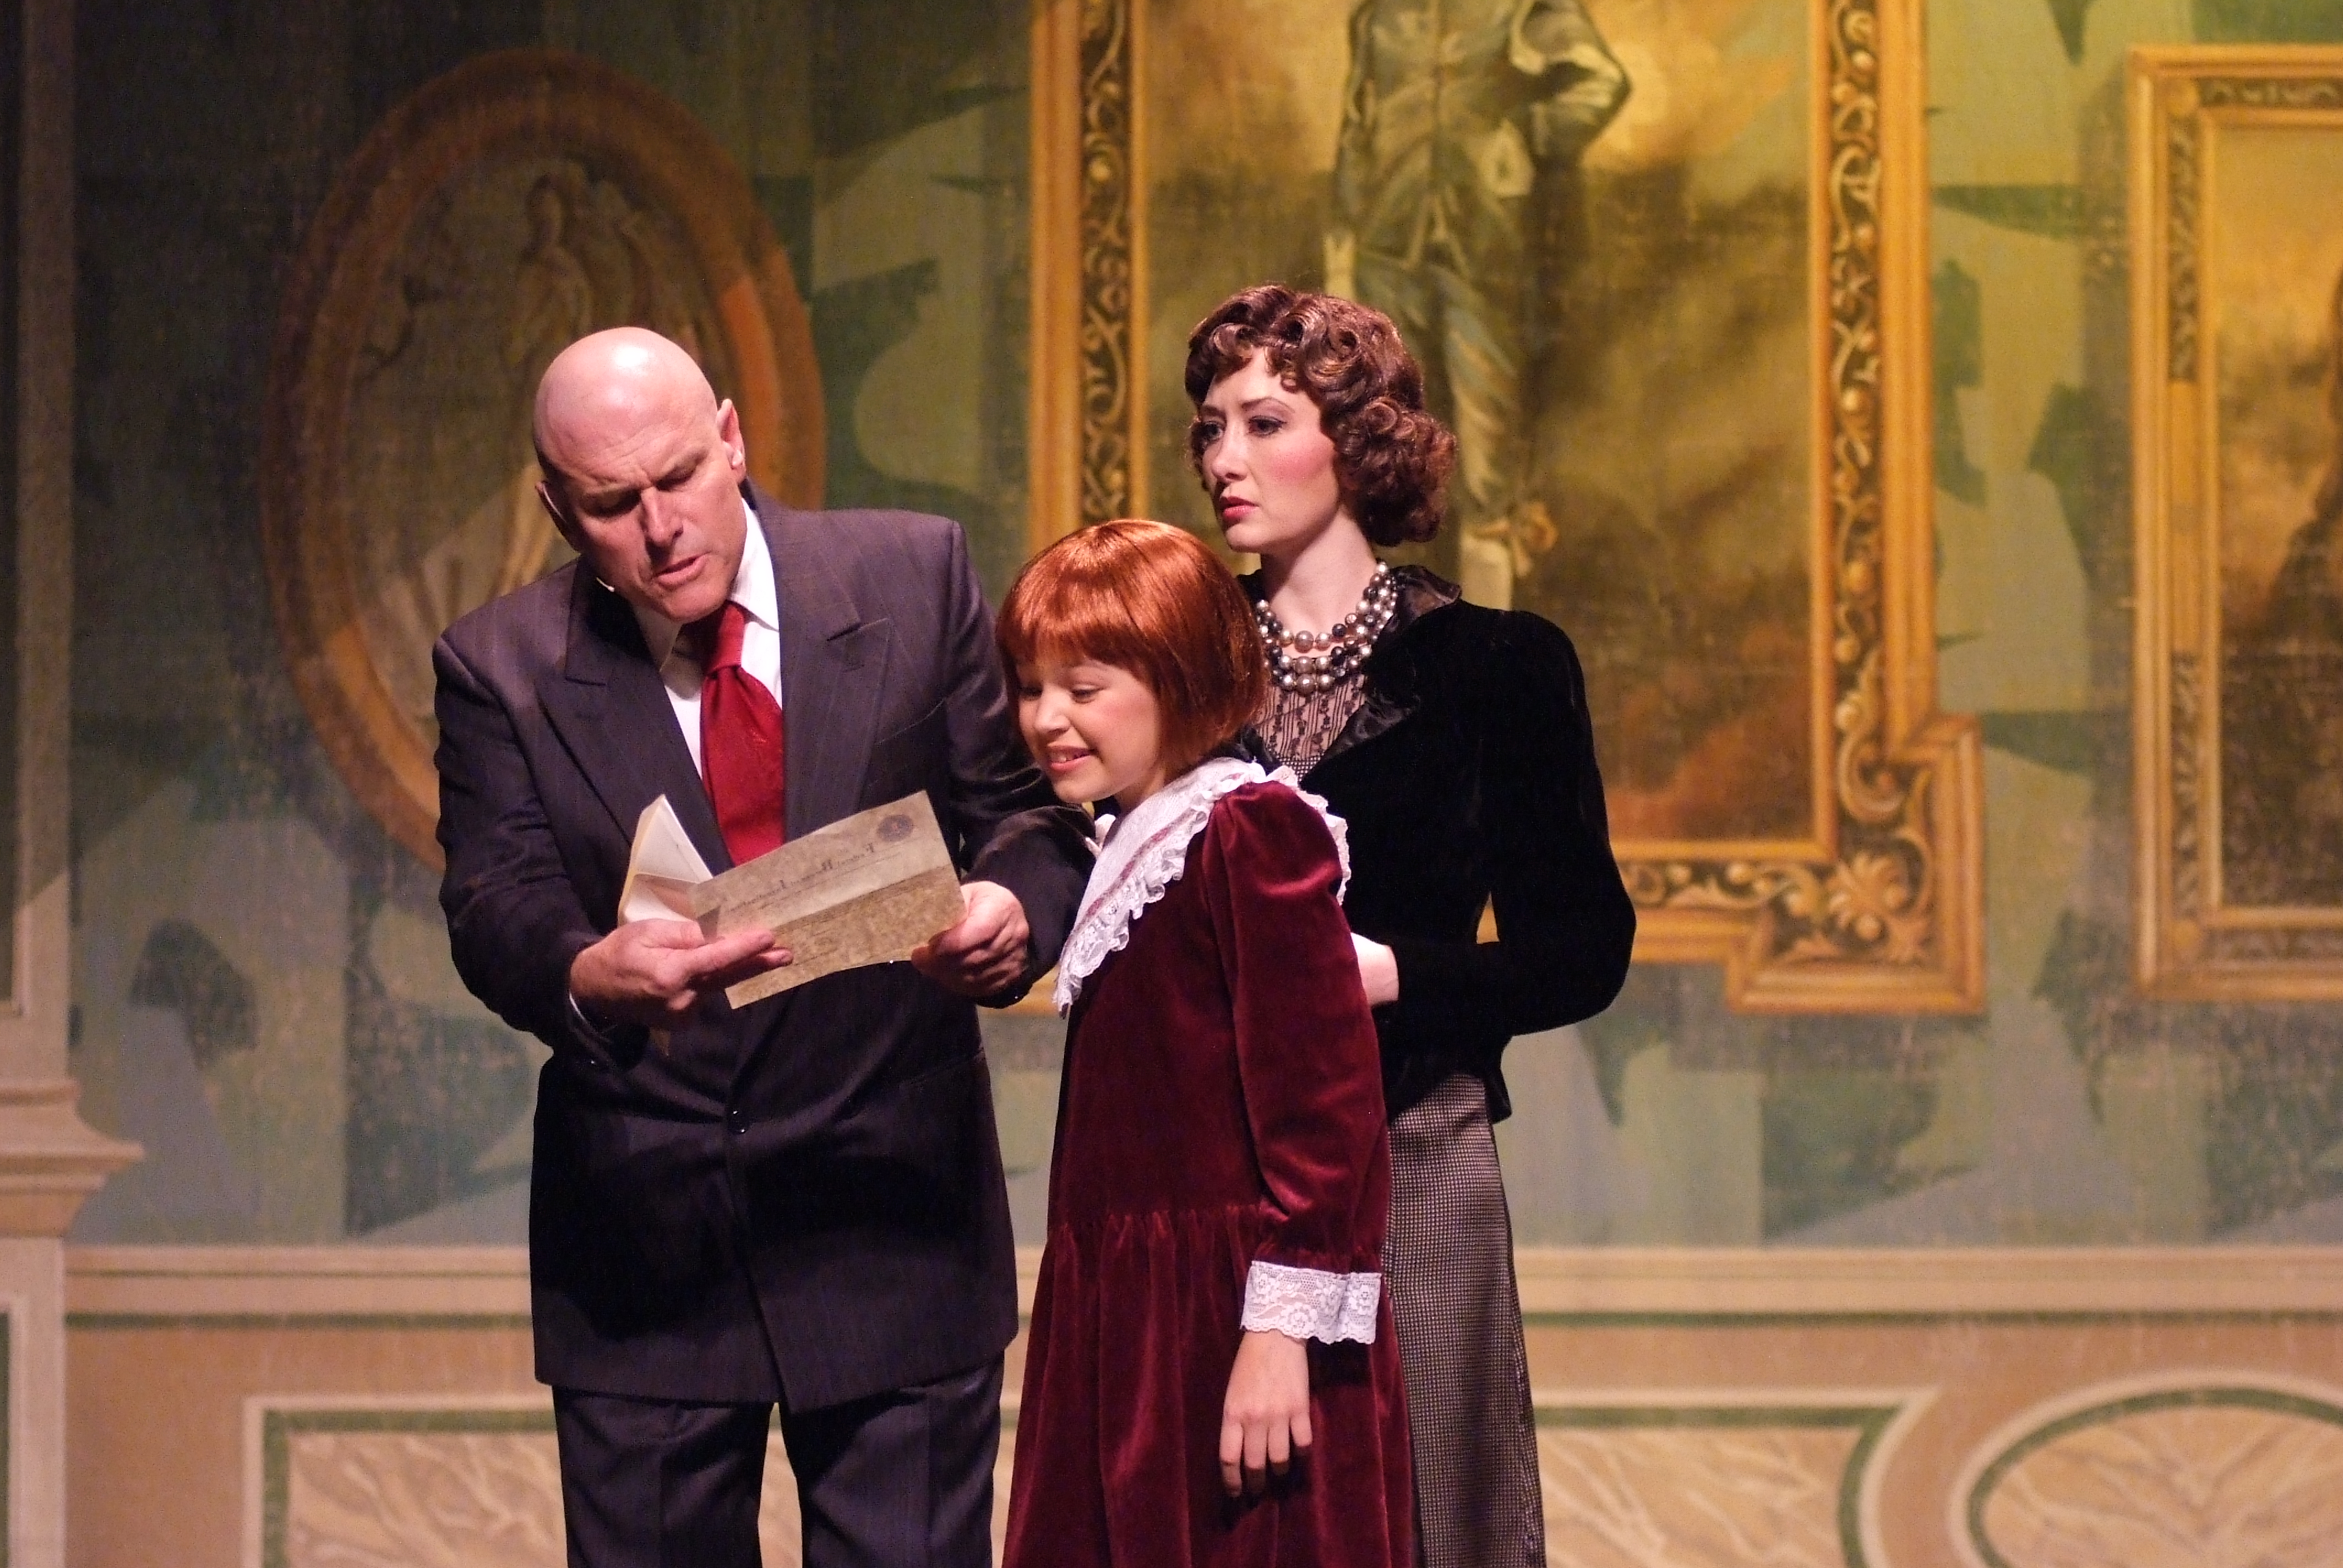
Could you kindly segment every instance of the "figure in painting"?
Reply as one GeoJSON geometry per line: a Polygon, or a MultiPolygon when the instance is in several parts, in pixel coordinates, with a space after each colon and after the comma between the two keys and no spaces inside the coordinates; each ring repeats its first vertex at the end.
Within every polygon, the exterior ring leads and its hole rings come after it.
{"type": "Polygon", "coordinates": [[[1537,239],[1569,192],[1581,156],[1624,103],[1630,83],[1578,0],[1473,0],[1432,8],[1420,0],[1362,0],[1351,21],[1351,65],[1333,177],[1335,226],[1327,241],[1328,289],[1383,309],[1423,358],[1432,406],[1456,432],[1459,465],[1458,520],[1469,537],[1505,546],[1513,568],[1496,579],[1510,602],[1510,578],[1526,569],[1526,550],[1551,539],[1551,525],[1526,495],[1529,457],[1523,386],[1535,347],[1543,256],[1537,239]]]}
{"type": "MultiPolygon", "coordinates": [[[[571,199],[584,176],[575,165],[566,164],[535,181],[525,202],[529,236],[514,283],[514,299],[504,346],[504,360],[518,387],[534,388],[555,354],[595,327],[594,284],[584,264],[568,244],[571,199]]],[[[508,592],[532,579],[542,570],[556,534],[536,497],[543,477],[535,457],[529,412],[517,397],[509,448],[511,455],[510,513],[504,558],[498,574],[497,593],[508,592]]]]}
{"type": "Polygon", "coordinates": [[[2343,905],[2343,276],[2338,276],[2328,307],[2325,397],[2329,451],[2309,518],[2293,532],[2259,623],[2243,630],[2224,670],[2223,843],[2226,901],[2243,904],[2328,907],[2343,905]]]}
{"type": "Polygon", "coordinates": [[[514,474],[506,550],[494,591],[504,594],[533,579],[551,563],[557,538],[536,495],[542,479],[530,442],[530,398],[548,365],[565,346],[599,327],[626,324],[646,327],[673,340],[704,366],[707,360],[692,310],[669,276],[678,264],[655,231],[655,220],[608,181],[594,181],[577,162],[564,159],[531,185],[525,202],[528,238],[515,276],[504,357],[515,389],[514,474]]]}
{"type": "Polygon", "coordinates": [[[350,406],[350,427],[370,433],[348,455],[352,514],[366,520],[357,589],[371,656],[409,718],[428,735],[434,687],[427,652],[440,631],[467,612],[561,564],[568,553],[538,499],[542,478],[532,443],[533,396],[547,367],[568,343],[599,327],[641,325],[677,343],[718,382],[731,376],[718,317],[675,220],[574,157],[531,156],[453,179],[413,226],[395,271],[384,279],[350,406]]]}

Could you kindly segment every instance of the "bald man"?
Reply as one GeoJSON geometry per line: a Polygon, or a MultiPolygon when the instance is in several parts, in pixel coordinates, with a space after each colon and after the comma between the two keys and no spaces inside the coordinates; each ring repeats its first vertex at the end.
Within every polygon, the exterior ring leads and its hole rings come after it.
{"type": "Polygon", "coordinates": [[[980,591],[957,525],[909,513],[791,511],[749,483],[738,418],[680,347],[649,332],[624,328],[581,338],[547,369],[535,409],[545,508],[581,559],[458,620],[435,647],[445,907],[457,968],[483,1002],[553,1048],[539,1081],[529,1231],[537,1374],[553,1387],[570,1563],[756,1568],[762,1459],[775,1407],[799,1489],[807,1564],[987,1564],[1002,1353],[1017,1324],[1011,1235],[974,1001],[1011,1002],[1055,960],[1088,870],[1085,819],[1058,803],[1021,748],[980,591]],[[617,919],[637,816],[663,793],[711,869],[917,789],[928,792],[964,874],[965,918],[906,964],[860,968],[734,1010],[723,988],[789,960],[765,932],[708,940],[691,922],[617,919]]]}

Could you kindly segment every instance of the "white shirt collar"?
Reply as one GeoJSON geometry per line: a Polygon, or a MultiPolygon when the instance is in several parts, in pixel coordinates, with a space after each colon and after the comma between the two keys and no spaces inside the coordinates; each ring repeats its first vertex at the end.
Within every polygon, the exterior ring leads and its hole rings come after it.
{"type": "MultiPolygon", "coordinates": [[[[742,553],[729,598],[740,604],[750,618],[777,632],[779,628],[777,588],[768,544],[758,517],[744,497],[741,503],[746,524],[742,553]]],[[[630,603],[654,667],[665,667],[681,631],[682,626],[654,610],[630,603]]]]}

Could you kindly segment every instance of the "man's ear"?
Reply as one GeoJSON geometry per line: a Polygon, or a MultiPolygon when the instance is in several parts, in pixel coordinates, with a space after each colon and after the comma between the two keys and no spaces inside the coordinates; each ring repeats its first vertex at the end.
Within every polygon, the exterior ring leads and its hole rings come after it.
{"type": "Polygon", "coordinates": [[[736,477],[746,473],[745,444],[741,436],[738,412],[732,401],[728,398],[720,402],[718,410],[718,433],[727,450],[729,467],[736,477]]]}
{"type": "Polygon", "coordinates": [[[578,535],[564,510],[555,498],[547,481],[541,478],[536,486],[536,495],[560,536],[572,550],[581,555],[585,552],[578,535]]]}

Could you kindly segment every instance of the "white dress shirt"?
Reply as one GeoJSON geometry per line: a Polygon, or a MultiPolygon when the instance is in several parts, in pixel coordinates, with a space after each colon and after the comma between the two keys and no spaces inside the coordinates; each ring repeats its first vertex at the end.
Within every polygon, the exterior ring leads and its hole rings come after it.
{"type": "MultiPolygon", "coordinates": [[[[742,669],[769,690],[779,706],[782,703],[777,590],[769,547],[759,521],[743,499],[746,528],[743,550],[729,598],[746,611],[741,656],[742,669]]],[[[681,625],[639,605],[633,607],[647,648],[662,678],[671,707],[697,769],[701,768],[700,692],[705,675],[700,662],[679,643],[681,625]]]]}

